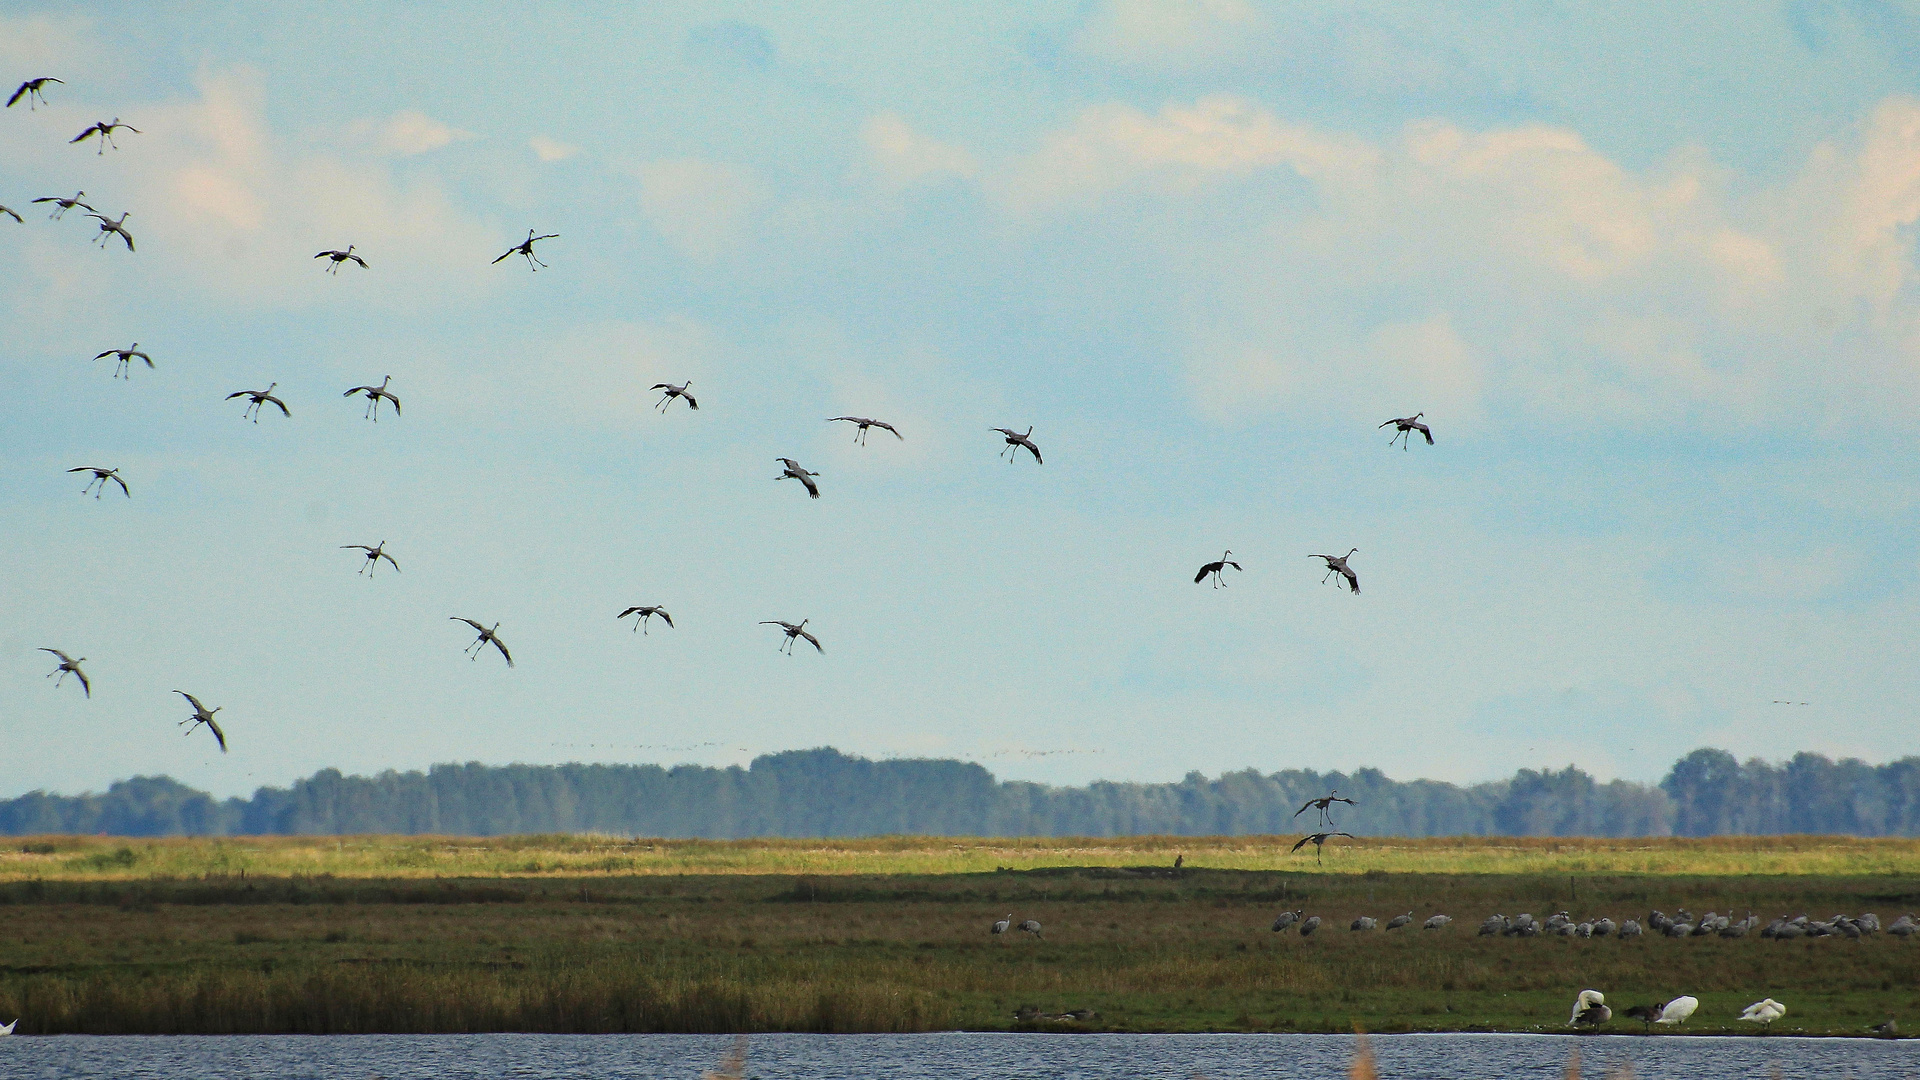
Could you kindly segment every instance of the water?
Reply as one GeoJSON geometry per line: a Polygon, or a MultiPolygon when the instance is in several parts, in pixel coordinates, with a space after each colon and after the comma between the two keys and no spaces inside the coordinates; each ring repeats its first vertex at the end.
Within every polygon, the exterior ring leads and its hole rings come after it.
{"type": "MultiPolygon", "coordinates": [[[[463,1080],[698,1079],[732,1044],[731,1037],[704,1035],[562,1035],[494,1034],[449,1036],[16,1037],[0,1040],[0,1077],[10,1080],[463,1080]]],[[[947,1033],[908,1035],[758,1035],[750,1037],[747,1077],[762,1080],[846,1078],[864,1080],[1135,1080],[1141,1078],[1232,1080],[1344,1080],[1352,1057],[1352,1037],[1309,1035],[1072,1035],[947,1033]]],[[[1374,1036],[1371,1041],[1380,1074],[1388,1080],[1481,1080],[1564,1077],[1570,1048],[1581,1051],[1581,1075],[1598,1080],[1609,1067],[1630,1062],[1635,1080],[1769,1079],[1868,1080],[1920,1078],[1920,1041],[1796,1038],[1473,1035],[1374,1036]]]]}

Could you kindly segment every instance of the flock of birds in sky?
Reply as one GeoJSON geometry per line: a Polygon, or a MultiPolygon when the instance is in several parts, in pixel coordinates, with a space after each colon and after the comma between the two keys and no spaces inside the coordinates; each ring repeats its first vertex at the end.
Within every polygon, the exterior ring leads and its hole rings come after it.
{"type": "MultiPolygon", "coordinates": [[[[128,211],[113,219],[85,201],[84,189],[71,195],[33,198],[33,204],[51,204],[50,220],[58,220],[76,207],[98,222],[97,242],[104,248],[116,236],[130,253],[136,250],[134,238],[126,227],[128,211]]],[[[387,374],[377,386],[370,383],[345,389],[342,396],[366,398],[365,419],[378,422],[382,405],[389,405],[395,418],[402,416],[401,399],[391,390],[392,376],[387,374]]],[[[258,424],[264,408],[270,406],[291,419],[289,403],[274,393],[279,383],[271,381],[263,390],[236,389],[225,400],[246,399],[242,419],[258,424]]],[[[452,615],[449,620],[468,624],[478,635],[465,650],[475,659],[491,645],[510,668],[515,662],[499,631],[500,624],[452,615]]],[[[112,484],[131,499],[130,485],[117,466],[82,465],[67,471],[90,474],[82,493],[99,499],[112,484]]],[[[1023,431],[1000,427],[989,428],[1003,437],[1002,455],[1012,464],[1025,452],[1038,465],[1045,464],[1041,449],[1033,439],[1033,425],[1023,431]]],[[[131,381],[135,361],[157,371],[154,358],[135,342],[123,349],[110,347],[92,359],[115,358],[113,377],[131,381]]],[[[825,649],[804,618],[798,623],[774,619],[760,622],[783,632],[779,650],[790,655],[801,641],[823,654],[825,649]]],[[[96,155],[120,149],[114,139],[115,132],[141,133],[118,119],[95,122],[69,141],[78,144],[97,138],[96,155]]],[[[1435,440],[1421,413],[1385,421],[1379,428],[1394,427],[1389,446],[1398,441],[1405,450],[1416,432],[1431,446],[1435,440]]],[[[1323,583],[1337,576],[1354,595],[1361,591],[1357,574],[1349,562],[1358,548],[1343,554],[1310,555],[1325,562],[1323,583]]],[[[191,733],[204,723],[225,753],[227,737],[213,718],[220,708],[208,709],[193,695],[175,690],[193,706],[194,714],[181,722],[191,733]]],[[[7,101],[8,108],[25,101],[32,111],[45,102],[48,85],[65,85],[55,77],[39,77],[22,82],[7,101]]],[[[796,480],[812,500],[822,498],[817,473],[789,457],[778,457],[782,470],[775,480],[796,480]]],[[[560,237],[529,229],[527,237],[492,261],[495,265],[518,254],[534,272],[549,266],[535,255],[535,244],[560,237]]],[[[828,418],[828,422],[853,424],[856,444],[866,447],[870,430],[878,428],[904,441],[902,433],[889,422],[864,416],[845,415],[828,418]]],[[[690,412],[700,409],[688,382],[660,382],[651,387],[663,394],[655,406],[664,414],[675,401],[684,402],[690,412]]],[[[60,649],[43,648],[59,659],[59,667],[48,675],[59,685],[72,673],[89,699],[92,685],[79,665],[87,658],[75,658],[60,649]]],[[[345,248],[320,251],[313,258],[327,260],[323,271],[337,275],[347,263],[368,271],[371,263],[350,244],[345,248]]],[[[635,631],[648,632],[655,615],[670,629],[674,622],[662,605],[631,605],[616,618],[635,617],[635,631]]],[[[377,545],[342,544],[365,555],[359,571],[370,575],[384,558],[396,573],[400,567],[383,540],[377,545]]],[[[1228,549],[1219,560],[1204,564],[1194,578],[1196,585],[1210,578],[1215,588],[1225,587],[1224,568],[1243,571],[1228,549]]],[[[1304,839],[1320,848],[1329,836],[1346,833],[1319,833],[1304,839]]],[[[3,205],[0,212],[23,224],[22,215],[3,205]]]]}

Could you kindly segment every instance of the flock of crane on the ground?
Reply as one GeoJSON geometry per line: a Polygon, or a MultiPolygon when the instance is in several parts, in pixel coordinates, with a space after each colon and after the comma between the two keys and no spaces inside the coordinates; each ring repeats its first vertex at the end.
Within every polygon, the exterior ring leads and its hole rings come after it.
{"type": "MultiPolygon", "coordinates": [[[[80,189],[72,196],[45,196],[31,201],[52,204],[50,219],[57,220],[76,207],[99,222],[98,242],[104,248],[111,237],[121,238],[129,252],[135,251],[135,241],[125,226],[129,213],[111,219],[84,201],[86,192],[80,189]]],[[[362,418],[378,423],[381,403],[389,403],[396,418],[401,415],[401,399],[389,389],[393,377],[387,374],[377,386],[369,384],[347,388],[342,397],[364,396],[368,403],[362,418]]],[[[271,405],[290,418],[289,404],[274,393],[279,383],[271,381],[265,389],[233,391],[225,400],[247,399],[242,418],[258,425],[263,407],[271,405]]],[[[448,620],[469,624],[479,635],[465,650],[475,659],[491,644],[511,668],[512,655],[498,633],[499,625],[457,616],[448,620]]],[[[1000,453],[1012,464],[1024,449],[1038,465],[1045,462],[1030,425],[1023,431],[994,426],[1005,444],[1000,453]]],[[[130,487],[118,468],[87,465],[67,470],[91,475],[82,492],[99,499],[111,482],[131,499],[130,487]]],[[[124,349],[107,349],[92,359],[116,358],[115,378],[130,380],[134,360],[156,371],[155,359],[135,342],[124,349]]],[[[789,654],[802,639],[823,654],[824,649],[803,618],[798,624],[777,619],[760,622],[783,631],[780,651],[789,654]]],[[[118,147],[113,138],[115,131],[140,132],[116,119],[94,123],[69,142],[77,144],[98,136],[97,155],[118,147]]],[[[1384,421],[1379,427],[1396,429],[1389,443],[1400,442],[1404,451],[1416,431],[1432,446],[1432,429],[1416,414],[1384,421]]],[[[1310,556],[1325,561],[1324,583],[1338,574],[1353,595],[1360,591],[1357,574],[1348,561],[1358,550],[1353,548],[1343,555],[1326,554],[1310,556]]],[[[6,102],[9,108],[24,100],[32,110],[47,102],[44,93],[49,84],[64,85],[58,78],[40,77],[24,81],[6,102]]],[[[791,458],[779,457],[782,470],[775,480],[797,480],[812,500],[822,497],[815,473],[791,458]]],[[[534,244],[559,237],[529,229],[527,237],[492,261],[495,265],[518,253],[533,271],[549,266],[535,257],[534,244]]],[[[348,263],[370,270],[369,261],[350,243],[346,248],[320,251],[313,258],[328,260],[323,270],[335,275],[348,263]]],[[[691,412],[700,409],[687,380],[677,385],[665,381],[650,388],[663,393],[656,406],[663,414],[675,400],[683,401],[691,412]]],[[[856,443],[865,447],[870,429],[878,428],[905,440],[892,424],[868,417],[847,415],[828,418],[828,423],[853,423],[856,443]]],[[[58,649],[44,648],[60,659],[60,666],[50,674],[59,686],[69,672],[75,676],[90,699],[90,682],[79,666],[86,658],[75,659],[58,649]]],[[[1197,584],[1211,577],[1214,588],[1225,587],[1224,568],[1243,569],[1228,549],[1219,560],[1204,564],[1193,580],[1197,584]]],[[[212,715],[194,696],[175,690],[193,704],[194,714],[181,724],[207,725],[224,753],[227,740],[212,715]]],[[[653,615],[672,628],[672,618],[659,604],[627,607],[616,618],[636,617],[635,630],[645,630],[653,615]]],[[[359,572],[370,575],[383,557],[397,573],[400,564],[379,545],[349,544],[341,548],[362,550],[365,558],[359,572]]],[[[1351,834],[1326,832],[1305,838],[1319,849],[1330,836],[1351,834]]],[[[0,205],[0,212],[23,224],[20,214],[0,205]]]]}

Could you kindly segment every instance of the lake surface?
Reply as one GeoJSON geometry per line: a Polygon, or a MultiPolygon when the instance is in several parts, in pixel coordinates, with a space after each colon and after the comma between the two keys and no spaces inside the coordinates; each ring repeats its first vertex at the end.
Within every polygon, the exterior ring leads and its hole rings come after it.
{"type": "MultiPolygon", "coordinates": [[[[10,1080],[464,1080],[585,1080],[589,1078],[698,1078],[734,1044],[731,1036],[496,1034],[447,1036],[17,1037],[0,1039],[0,1076],[10,1080]]],[[[1321,1035],[1087,1035],[946,1033],[906,1035],[756,1035],[749,1038],[746,1075],[761,1080],[839,1078],[1112,1080],[1147,1078],[1230,1080],[1345,1080],[1354,1049],[1352,1037],[1321,1035]]],[[[1385,1080],[1563,1079],[1570,1049],[1579,1048],[1583,1076],[1599,1080],[1613,1065],[1630,1064],[1635,1080],[1715,1080],[1719,1078],[1853,1080],[1920,1078],[1920,1040],[1654,1036],[1404,1035],[1371,1038],[1378,1069],[1385,1080]]]]}

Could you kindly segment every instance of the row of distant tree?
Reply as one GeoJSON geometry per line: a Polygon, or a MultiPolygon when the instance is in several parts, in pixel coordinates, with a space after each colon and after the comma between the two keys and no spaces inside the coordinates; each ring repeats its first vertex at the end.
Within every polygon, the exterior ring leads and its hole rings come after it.
{"type": "Polygon", "coordinates": [[[491,835],[555,832],[718,838],[887,835],[1067,836],[1275,834],[1304,831],[1294,813],[1304,801],[1336,788],[1358,805],[1336,808],[1340,828],[1367,835],[1687,836],[1800,833],[1920,836],[1920,757],[1876,765],[1803,753],[1780,765],[1705,748],[1683,757],[1657,786],[1618,780],[1602,784],[1578,769],[1517,772],[1511,779],[1464,786],[1425,780],[1398,782],[1371,768],[1349,773],[1291,770],[1265,775],[1251,769],[1209,779],[1196,772],[1173,784],[1098,782],[1076,788],[997,780],[978,764],[949,760],[867,760],[824,748],[760,756],[748,768],[638,765],[490,766],[473,763],[358,777],[327,769],[285,788],[259,788],[251,798],[220,800],[161,776],[115,782],[105,794],[62,796],[36,792],[0,803],[0,835],[103,833],[118,835],[408,834],[491,835]]]}

